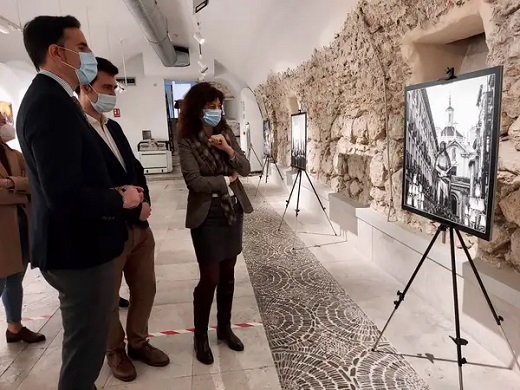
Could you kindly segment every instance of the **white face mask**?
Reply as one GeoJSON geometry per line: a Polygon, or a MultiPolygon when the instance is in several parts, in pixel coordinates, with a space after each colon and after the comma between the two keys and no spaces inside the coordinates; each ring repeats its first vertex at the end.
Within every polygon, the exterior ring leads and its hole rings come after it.
{"type": "Polygon", "coordinates": [[[104,113],[112,111],[116,105],[117,96],[113,95],[102,94],[98,92],[91,86],[92,90],[97,94],[98,98],[96,102],[94,102],[87,97],[91,103],[93,108],[99,113],[104,113]]]}
{"type": "Polygon", "coordinates": [[[0,139],[4,142],[6,143],[15,139],[16,137],[16,131],[14,127],[12,125],[8,124],[4,124],[4,125],[0,127],[0,139]]]}

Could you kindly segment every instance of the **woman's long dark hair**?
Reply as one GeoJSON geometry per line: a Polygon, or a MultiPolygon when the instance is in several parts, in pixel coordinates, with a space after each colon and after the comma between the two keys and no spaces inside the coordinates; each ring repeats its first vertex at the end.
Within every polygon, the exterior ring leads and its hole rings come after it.
{"type": "MultiPolygon", "coordinates": [[[[206,104],[218,99],[222,106],[224,101],[224,94],[219,90],[206,81],[195,85],[188,91],[183,100],[181,110],[179,116],[178,134],[180,139],[193,138],[202,130],[202,121],[203,109],[206,104]]],[[[216,134],[220,133],[228,127],[227,123],[224,117],[222,117],[221,121],[214,130],[216,134]]]]}

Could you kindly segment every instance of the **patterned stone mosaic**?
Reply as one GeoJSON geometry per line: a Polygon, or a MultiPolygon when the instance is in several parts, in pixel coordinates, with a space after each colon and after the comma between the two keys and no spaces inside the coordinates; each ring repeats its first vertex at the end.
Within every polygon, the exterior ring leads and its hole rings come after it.
{"type": "Polygon", "coordinates": [[[293,250],[296,238],[286,223],[278,233],[279,215],[266,203],[255,202],[255,212],[245,218],[244,235],[244,256],[258,303],[262,318],[283,390],[330,390],[334,389],[357,390],[425,390],[429,387],[386,340],[381,343],[377,352],[370,351],[378,335],[378,329],[307,248],[293,250]]]}

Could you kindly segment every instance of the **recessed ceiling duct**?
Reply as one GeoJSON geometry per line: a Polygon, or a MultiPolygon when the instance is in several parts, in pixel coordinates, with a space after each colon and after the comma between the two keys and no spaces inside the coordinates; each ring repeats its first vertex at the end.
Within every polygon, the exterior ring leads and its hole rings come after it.
{"type": "Polygon", "coordinates": [[[189,49],[175,46],[173,44],[168,33],[168,29],[167,20],[161,12],[159,8],[156,0],[123,0],[142,29],[145,36],[165,67],[184,67],[190,65],[189,49]]]}

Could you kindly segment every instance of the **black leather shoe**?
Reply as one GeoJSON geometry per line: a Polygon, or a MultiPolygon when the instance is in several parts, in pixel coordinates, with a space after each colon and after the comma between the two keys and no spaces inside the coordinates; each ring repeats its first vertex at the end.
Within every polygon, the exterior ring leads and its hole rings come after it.
{"type": "Polygon", "coordinates": [[[232,350],[240,352],[244,350],[244,346],[240,339],[236,336],[232,330],[230,324],[225,326],[217,326],[217,336],[218,340],[224,341],[228,346],[232,350]]]}
{"type": "Polygon", "coordinates": [[[196,335],[194,337],[194,346],[196,353],[196,357],[198,361],[206,365],[210,365],[214,363],[214,359],[211,348],[210,349],[207,333],[206,334],[196,335]]]}

